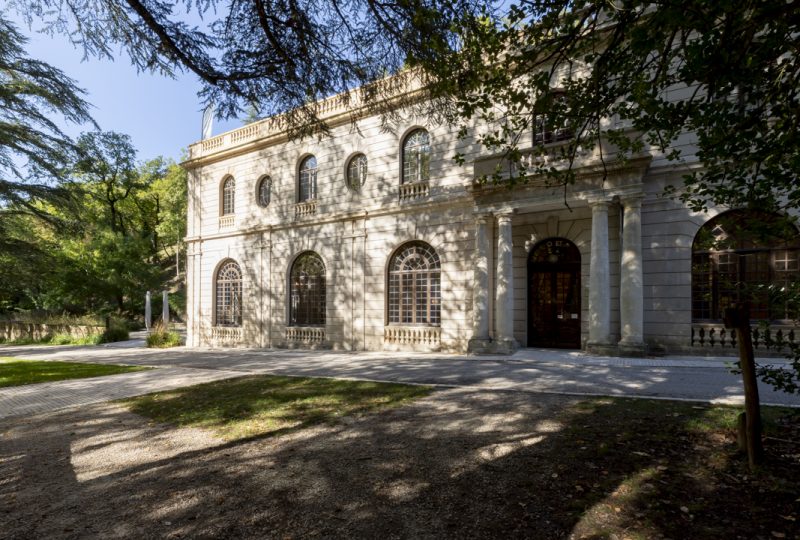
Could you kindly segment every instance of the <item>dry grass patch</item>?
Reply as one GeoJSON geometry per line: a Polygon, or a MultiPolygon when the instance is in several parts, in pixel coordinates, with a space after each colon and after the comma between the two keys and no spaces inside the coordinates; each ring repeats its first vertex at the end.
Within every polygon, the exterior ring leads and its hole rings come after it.
{"type": "Polygon", "coordinates": [[[147,395],[122,401],[134,412],[157,421],[185,427],[198,427],[212,430],[217,436],[230,440],[276,434],[324,422],[333,421],[344,416],[374,411],[398,406],[431,393],[431,387],[357,381],[349,381],[321,378],[307,378],[268,376],[249,376],[147,395]]]}

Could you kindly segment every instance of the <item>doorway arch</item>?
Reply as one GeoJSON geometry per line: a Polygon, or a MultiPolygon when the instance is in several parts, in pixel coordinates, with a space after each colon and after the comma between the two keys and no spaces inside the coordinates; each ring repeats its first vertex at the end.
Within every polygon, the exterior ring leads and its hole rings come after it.
{"type": "Polygon", "coordinates": [[[581,287],[580,283],[581,263],[580,252],[573,242],[564,238],[548,238],[537,243],[531,250],[528,257],[528,346],[576,349],[581,347],[581,287]]]}

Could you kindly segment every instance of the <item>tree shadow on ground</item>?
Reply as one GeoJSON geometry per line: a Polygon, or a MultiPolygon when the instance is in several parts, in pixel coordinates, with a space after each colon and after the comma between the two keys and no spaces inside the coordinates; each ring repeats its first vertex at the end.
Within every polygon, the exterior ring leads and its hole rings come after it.
{"type": "Polygon", "coordinates": [[[224,537],[553,538],[572,537],[767,538],[775,531],[790,539],[800,534],[796,519],[796,488],[800,475],[795,438],[793,449],[772,453],[762,473],[748,476],[729,436],[704,428],[714,409],[684,403],[602,399],[588,400],[522,393],[454,390],[438,392],[403,408],[349,418],[279,436],[224,443],[202,431],[153,424],[115,405],[1,423],[0,529],[11,538],[52,537],[224,537]]]}

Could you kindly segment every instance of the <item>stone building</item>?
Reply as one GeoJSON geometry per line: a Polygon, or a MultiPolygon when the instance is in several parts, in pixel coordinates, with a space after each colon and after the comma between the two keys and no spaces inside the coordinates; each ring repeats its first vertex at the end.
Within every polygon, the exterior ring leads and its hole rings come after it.
{"type": "MultiPolygon", "coordinates": [[[[333,98],[317,103],[319,116],[331,126],[331,136],[290,141],[278,117],[264,120],[191,145],[185,166],[189,171],[187,301],[189,346],[330,348],[348,350],[509,351],[517,347],[585,348],[619,354],[730,345],[720,322],[722,308],[740,295],[743,283],[781,283],[798,275],[797,234],[764,245],[732,237],[727,250],[704,247],[703,235],[721,236],[738,211],[695,213],[662,193],[668,184],[681,184],[681,175],[697,163],[672,163],[656,150],[601,167],[598,149],[586,152],[576,161],[577,182],[565,189],[548,187],[535,181],[512,188],[476,183],[476,178],[494,169],[503,156],[486,154],[470,138],[459,140],[453,127],[410,115],[386,127],[380,118],[333,98]],[[461,166],[453,158],[458,151],[467,158],[461,166]]],[[[564,133],[531,133],[521,150],[543,140],[549,153],[540,159],[557,160],[564,133]]],[[[780,321],[789,315],[765,298],[755,315],[780,321]]],[[[688,139],[682,155],[693,155],[688,139]]]]}

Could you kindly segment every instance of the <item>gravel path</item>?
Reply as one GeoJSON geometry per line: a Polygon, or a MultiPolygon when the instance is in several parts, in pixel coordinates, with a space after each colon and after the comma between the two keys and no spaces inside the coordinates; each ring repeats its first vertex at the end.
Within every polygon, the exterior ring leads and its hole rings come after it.
{"type": "Polygon", "coordinates": [[[343,423],[247,441],[225,443],[203,431],[155,425],[117,405],[105,404],[29,418],[0,421],[0,529],[4,538],[242,538],[366,537],[373,538],[509,537],[554,538],[566,535],[573,524],[553,523],[547,517],[553,496],[546,488],[531,492],[532,485],[547,486],[552,471],[547,465],[558,448],[559,415],[572,398],[501,392],[441,391],[401,409],[348,419],[343,423]]]}

